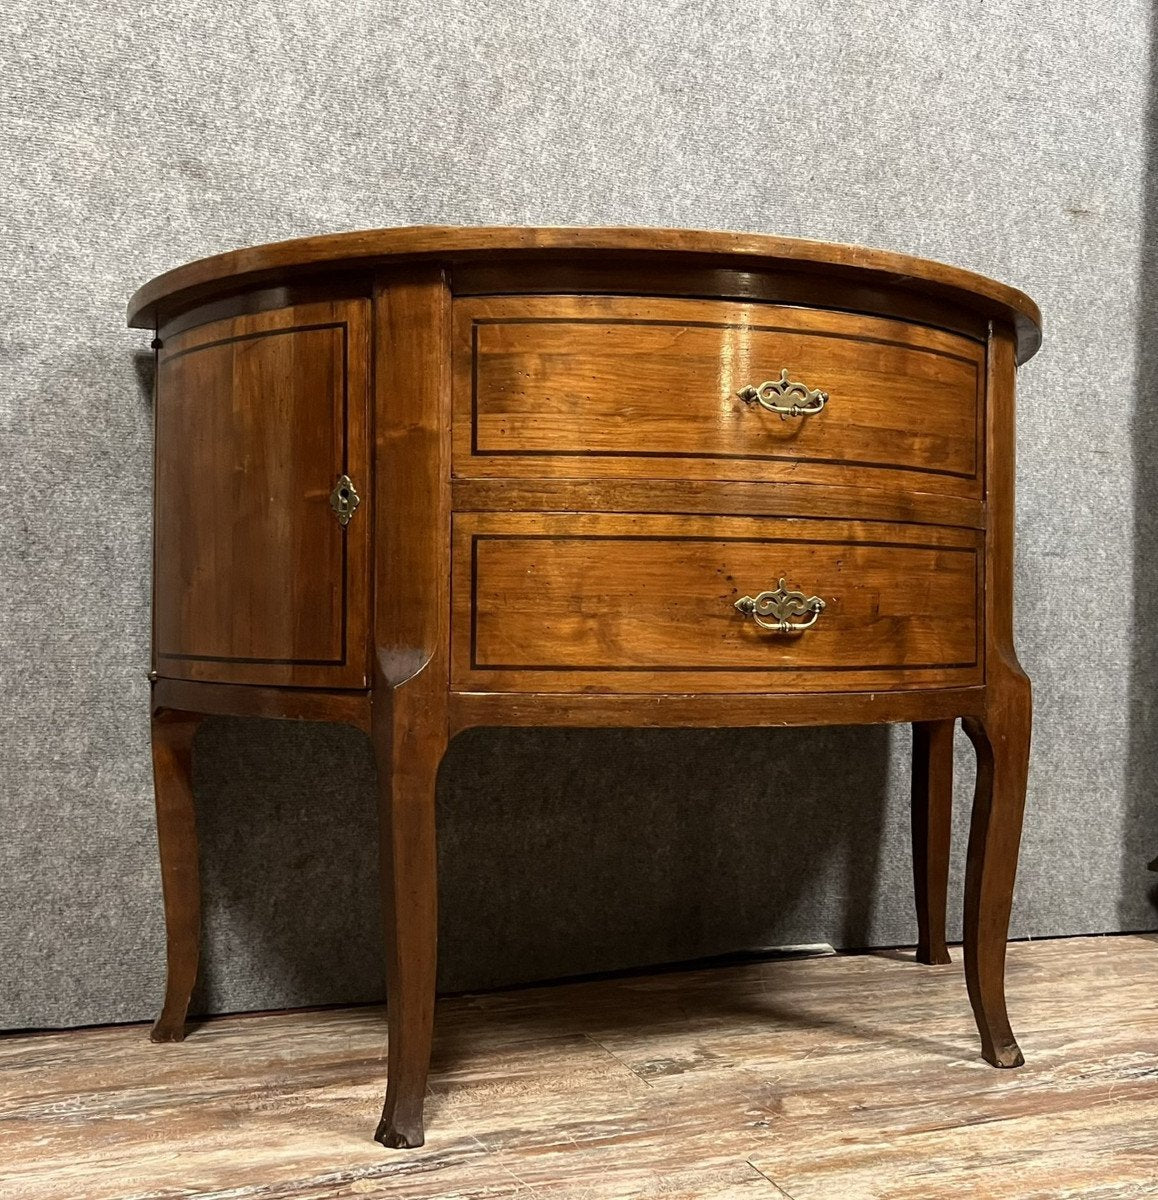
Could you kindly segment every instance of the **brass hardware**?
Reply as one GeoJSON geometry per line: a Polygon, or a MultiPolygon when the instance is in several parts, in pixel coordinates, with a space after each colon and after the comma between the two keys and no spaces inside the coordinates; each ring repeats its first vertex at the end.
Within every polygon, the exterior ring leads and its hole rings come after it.
{"type": "Polygon", "coordinates": [[[358,507],[361,501],[352,481],[348,475],[343,474],[336,482],[330,496],[330,504],[342,526],[348,525],[354,512],[358,507]]]}
{"type": "Polygon", "coordinates": [[[781,578],[776,591],[765,591],[755,597],[745,596],[735,602],[736,609],[752,618],[762,629],[781,634],[798,633],[808,629],[815,624],[826,603],[818,596],[806,597],[803,592],[786,590],[785,580],[781,578]],[[805,622],[792,622],[789,618],[811,613],[811,618],[805,622]]]}
{"type": "Polygon", "coordinates": [[[788,370],[782,368],[780,380],[764,382],[757,387],[747,386],[737,393],[738,397],[748,403],[757,402],[768,411],[780,414],[782,418],[809,416],[817,414],[824,408],[829,398],[826,392],[810,389],[803,383],[790,381],[788,370]],[[781,399],[789,403],[778,403],[781,399]]]}
{"type": "Polygon", "coordinates": [[[147,678],[150,683],[156,682],[158,678],[158,674],[156,670],[150,670],[148,673],[147,678]]]}

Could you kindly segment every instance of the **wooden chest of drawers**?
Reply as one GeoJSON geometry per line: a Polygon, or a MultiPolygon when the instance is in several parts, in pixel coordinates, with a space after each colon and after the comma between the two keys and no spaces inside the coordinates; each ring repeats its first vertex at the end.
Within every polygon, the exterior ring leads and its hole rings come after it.
{"type": "Polygon", "coordinates": [[[1028,762],[1031,693],[1012,646],[1014,370],[1040,343],[1038,310],[1022,293],[964,271],[883,252],[757,236],[666,231],[414,228],[322,237],[240,251],[180,268],[149,283],[130,302],[130,323],[157,330],[153,743],[170,972],[155,1039],[181,1039],[199,954],[200,904],[190,761],[193,731],[206,713],[350,721],[372,736],[379,762],[389,1035],[387,1098],[377,1137],[391,1146],[418,1146],[434,1009],[436,903],[434,777],[449,737],[472,724],[766,725],[913,722],[913,828],[920,960],[948,961],[944,932],[954,720],[962,718],[980,758],[965,898],[965,971],[986,1059],[1001,1067],[1022,1062],[1004,1010],[1004,956],[1028,762]]]}

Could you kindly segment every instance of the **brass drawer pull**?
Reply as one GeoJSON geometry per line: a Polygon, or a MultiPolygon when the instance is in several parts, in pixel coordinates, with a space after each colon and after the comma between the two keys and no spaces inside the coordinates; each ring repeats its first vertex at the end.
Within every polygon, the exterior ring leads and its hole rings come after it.
{"type": "Polygon", "coordinates": [[[335,484],[330,496],[330,505],[342,526],[348,525],[354,512],[358,507],[361,501],[352,481],[348,475],[342,475],[335,484]]]}
{"type": "Polygon", "coordinates": [[[765,591],[755,597],[745,596],[735,602],[735,606],[741,613],[751,616],[758,626],[769,631],[783,634],[803,632],[813,626],[826,606],[824,601],[818,596],[806,597],[803,592],[786,590],[785,580],[781,578],[776,591],[765,591]],[[807,615],[811,614],[809,620],[802,622],[793,622],[789,618],[807,615]]]}
{"type": "Polygon", "coordinates": [[[768,411],[780,414],[782,419],[789,416],[800,417],[815,415],[822,411],[830,397],[826,392],[810,389],[805,384],[789,380],[788,369],[782,369],[779,380],[764,382],[757,387],[747,386],[737,393],[739,398],[750,404],[756,402],[768,411]]]}

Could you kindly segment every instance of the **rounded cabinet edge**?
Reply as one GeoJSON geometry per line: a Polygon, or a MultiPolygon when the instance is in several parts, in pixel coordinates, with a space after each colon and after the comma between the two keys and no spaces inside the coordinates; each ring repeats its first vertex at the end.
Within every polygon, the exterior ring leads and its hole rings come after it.
{"type": "Polygon", "coordinates": [[[733,268],[825,272],[847,280],[862,277],[865,281],[958,304],[989,320],[1009,320],[1016,330],[1019,364],[1033,355],[1041,344],[1041,313],[1032,299],[1018,289],[961,268],[892,251],[760,234],[641,228],[432,227],[420,226],[322,235],[242,248],[185,264],[155,277],[135,292],[128,305],[128,325],[150,329],[187,310],[240,292],[252,295],[266,290],[300,285],[337,287],[364,295],[362,275],[407,262],[441,260],[449,266],[510,256],[537,258],[545,262],[579,254],[590,258],[640,256],[733,268]]]}

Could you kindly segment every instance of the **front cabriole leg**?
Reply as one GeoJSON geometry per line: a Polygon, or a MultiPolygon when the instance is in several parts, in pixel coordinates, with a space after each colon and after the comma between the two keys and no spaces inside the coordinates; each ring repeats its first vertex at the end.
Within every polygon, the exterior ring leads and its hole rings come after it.
{"type": "Polygon", "coordinates": [[[1025,1062],[1008,1021],[1005,993],[1006,947],[1025,802],[1031,730],[1031,691],[1028,679],[1020,672],[1008,675],[990,689],[991,699],[982,717],[965,719],[964,727],[977,751],[978,769],[967,860],[964,917],[964,952],[967,987],[981,1037],[983,1057],[995,1067],[1017,1067],[1025,1062]]]}
{"type": "Polygon", "coordinates": [[[435,817],[436,778],[446,743],[445,721],[436,716],[439,705],[424,703],[423,688],[396,688],[382,704],[375,696],[373,736],[379,778],[380,864],[387,953],[387,1006],[388,1040],[387,1087],[383,1112],[374,1138],[387,1147],[403,1149],[421,1146],[424,1141],[423,1108],[432,1042],[437,960],[437,877],[435,817]]]}

